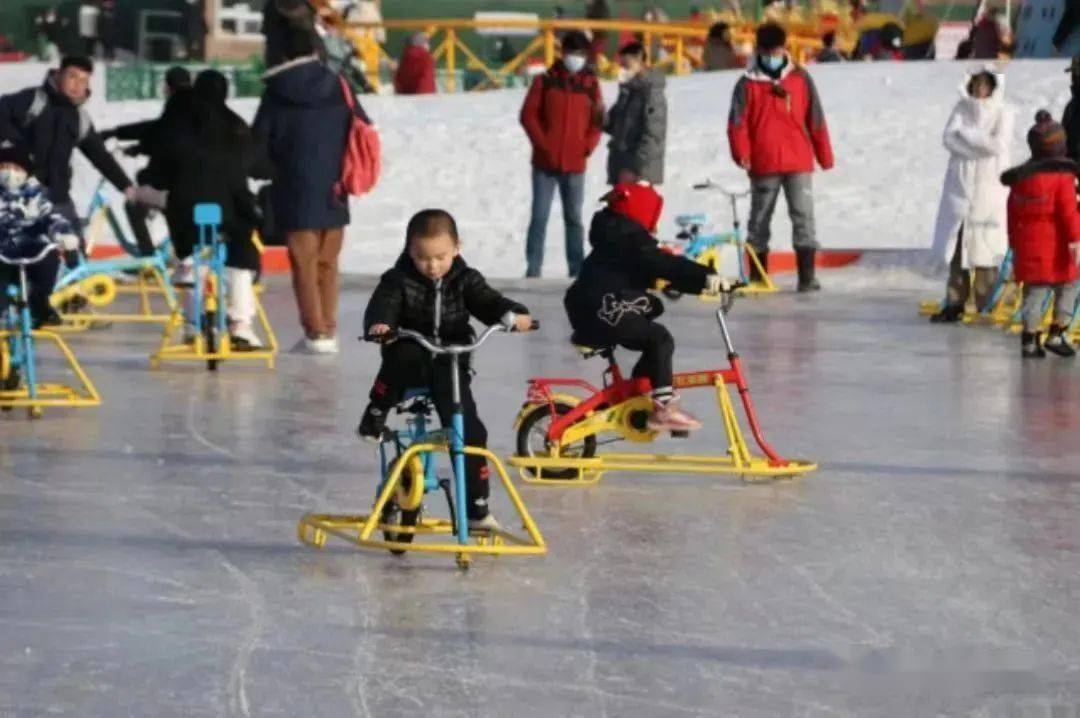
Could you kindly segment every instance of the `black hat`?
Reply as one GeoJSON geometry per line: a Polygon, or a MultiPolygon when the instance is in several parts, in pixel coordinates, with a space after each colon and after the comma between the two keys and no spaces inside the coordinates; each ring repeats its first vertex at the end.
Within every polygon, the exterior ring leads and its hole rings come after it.
{"type": "Polygon", "coordinates": [[[1027,137],[1028,143],[1033,155],[1036,159],[1062,157],[1066,156],[1067,150],[1065,129],[1061,124],[1054,121],[1050,113],[1045,110],[1040,110],[1035,116],[1035,124],[1029,131],[1027,137]]]}
{"type": "Polygon", "coordinates": [[[192,86],[192,77],[190,72],[183,66],[173,66],[167,70],[164,76],[164,83],[171,91],[175,92],[182,89],[189,88],[192,86]]]}
{"type": "Polygon", "coordinates": [[[23,143],[17,142],[10,139],[2,139],[0,142],[0,164],[15,164],[29,171],[32,165],[30,154],[26,147],[23,143]]]}

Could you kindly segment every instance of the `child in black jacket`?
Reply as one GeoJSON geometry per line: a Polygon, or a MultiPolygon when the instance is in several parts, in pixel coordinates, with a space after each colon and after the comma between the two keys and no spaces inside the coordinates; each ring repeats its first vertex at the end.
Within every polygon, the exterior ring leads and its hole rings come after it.
{"type": "Polygon", "coordinates": [[[673,386],[673,368],[674,340],[666,328],[655,321],[665,309],[660,300],[648,292],[659,278],[669,281],[674,289],[690,294],[717,293],[724,287],[724,280],[704,266],[690,260],[663,252],[653,235],[663,207],[663,198],[650,186],[643,183],[616,185],[606,199],[608,206],[593,217],[589,238],[592,250],[583,265],[580,275],[567,292],[564,302],[574,332],[572,342],[588,346],[620,346],[642,353],[633,370],[633,377],[649,377],[653,388],[654,410],[648,421],[650,430],[684,432],[698,429],[702,426],[694,417],[678,408],[673,386]]]}
{"type": "MultiPolygon", "coordinates": [[[[533,323],[527,308],[492,289],[478,271],[469,267],[459,255],[459,236],[454,218],[444,210],[424,210],[413,217],[408,225],[406,249],[393,268],[385,273],[374,291],[365,314],[365,335],[378,338],[398,329],[411,329],[444,344],[469,344],[475,337],[470,321],[472,316],[489,325],[499,323],[519,331],[529,331],[533,323]]],[[[370,401],[357,431],[363,438],[378,441],[384,432],[386,413],[402,400],[406,389],[428,387],[443,426],[449,425],[452,413],[452,381],[450,357],[434,357],[413,341],[399,340],[382,348],[382,363],[370,395],[370,401]]],[[[488,513],[488,468],[483,457],[468,456],[466,462],[469,526],[473,529],[495,529],[499,526],[488,513]]],[[[465,443],[470,446],[486,447],[487,430],[479,418],[472,392],[467,356],[461,363],[461,393],[465,423],[465,443]]]]}

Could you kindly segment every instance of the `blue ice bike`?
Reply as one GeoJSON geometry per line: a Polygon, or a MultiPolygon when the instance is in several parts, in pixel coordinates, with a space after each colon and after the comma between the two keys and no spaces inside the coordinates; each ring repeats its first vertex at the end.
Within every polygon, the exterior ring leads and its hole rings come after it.
{"type": "Polygon", "coordinates": [[[322,548],[330,534],[360,547],[388,550],[398,556],[408,551],[453,554],[462,569],[468,568],[472,555],[539,555],[547,552],[543,538],[498,457],[486,448],[469,446],[464,442],[464,419],[460,381],[460,357],[478,349],[496,332],[507,331],[500,325],[488,327],[471,345],[438,345],[420,333],[402,329],[378,340],[383,343],[404,340],[414,341],[432,354],[449,356],[451,363],[453,411],[449,427],[438,429],[431,428],[432,400],[426,389],[408,391],[396,412],[406,416],[404,429],[388,429],[379,445],[380,479],[372,512],[365,515],[306,514],[298,525],[298,539],[307,544],[322,548]],[[503,528],[470,533],[467,517],[466,456],[482,456],[493,466],[522,523],[526,536],[518,536],[503,528]],[[425,517],[425,496],[440,491],[445,495],[449,511],[449,519],[425,517]],[[437,469],[439,454],[449,454],[452,477],[439,477],[437,469]],[[414,541],[418,536],[433,541],[414,541]],[[381,530],[381,540],[373,535],[381,530]]]}
{"type": "MultiPolygon", "coordinates": [[[[709,222],[708,214],[698,212],[678,215],[675,220],[680,230],[674,240],[662,242],[661,246],[665,251],[685,257],[718,272],[721,266],[721,251],[726,247],[734,247],[737,257],[737,272],[736,283],[742,286],[739,293],[770,293],[778,291],[753,247],[746,243],[738,208],[738,202],[750,196],[750,190],[731,190],[709,180],[693,185],[693,189],[699,191],[718,191],[730,201],[733,219],[731,231],[706,233],[705,228],[709,222]]],[[[678,299],[682,294],[665,283],[661,290],[669,299],[678,299]]]]}
{"type": "Polygon", "coordinates": [[[26,267],[39,263],[50,253],[58,250],[58,245],[47,241],[36,254],[25,257],[0,255],[0,264],[16,269],[16,280],[4,287],[5,306],[0,331],[0,409],[10,411],[16,408],[27,408],[30,418],[40,418],[45,407],[87,407],[100,405],[99,394],[64,340],[56,332],[34,329],[29,303],[29,287],[26,267]],[[76,387],[61,384],[40,382],[38,366],[38,342],[50,342],[57,347],[81,385],[76,387]]]}

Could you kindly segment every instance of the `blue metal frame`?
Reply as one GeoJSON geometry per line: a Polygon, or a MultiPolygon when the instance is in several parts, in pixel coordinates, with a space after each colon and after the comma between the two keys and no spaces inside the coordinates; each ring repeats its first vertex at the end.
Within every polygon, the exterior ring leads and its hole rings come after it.
{"type": "Polygon", "coordinates": [[[28,301],[26,271],[25,265],[18,265],[19,280],[17,284],[9,284],[6,290],[9,301],[5,313],[5,326],[10,333],[8,337],[9,363],[11,372],[21,369],[25,372],[25,377],[29,398],[33,400],[37,399],[36,359],[35,355],[32,319],[28,301]]]}
{"type": "Polygon", "coordinates": [[[226,337],[227,326],[225,294],[224,269],[227,253],[227,246],[220,239],[220,230],[222,222],[222,209],[220,205],[212,203],[205,203],[194,206],[194,221],[199,231],[198,243],[193,252],[193,312],[200,330],[207,328],[203,324],[205,318],[203,308],[204,300],[203,266],[217,277],[215,288],[217,303],[217,310],[215,318],[215,329],[219,338],[226,337]]]}
{"type": "MultiPolygon", "coordinates": [[[[75,267],[65,268],[53,291],[58,291],[96,275],[116,276],[124,273],[141,271],[147,269],[157,270],[164,278],[168,271],[168,260],[171,255],[171,246],[167,239],[156,248],[155,254],[149,257],[128,257],[105,260],[90,260],[80,255],[75,267]]],[[[163,286],[170,307],[176,305],[176,296],[170,283],[166,281],[163,286]]]]}

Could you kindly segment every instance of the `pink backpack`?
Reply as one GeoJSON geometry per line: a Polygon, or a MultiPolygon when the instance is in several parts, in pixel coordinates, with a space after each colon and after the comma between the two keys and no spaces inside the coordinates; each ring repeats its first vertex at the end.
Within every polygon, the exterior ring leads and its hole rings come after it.
{"type": "Polygon", "coordinates": [[[335,189],[338,196],[343,199],[349,195],[359,197],[371,191],[377,184],[381,171],[381,142],[376,129],[357,114],[353,92],[344,78],[339,78],[350,113],[350,124],[342,167],[341,177],[335,189]]]}

